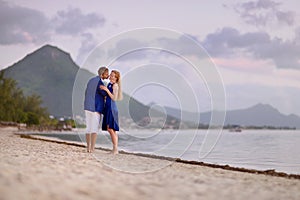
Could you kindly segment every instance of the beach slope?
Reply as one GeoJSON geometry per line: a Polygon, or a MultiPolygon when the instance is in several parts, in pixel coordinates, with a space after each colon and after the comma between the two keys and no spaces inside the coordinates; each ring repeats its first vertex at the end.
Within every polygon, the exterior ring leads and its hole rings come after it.
{"type": "Polygon", "coordinates": [[[0,199],[103,199],[199,199],[262,199],[300,199],[300,179],[278,177],[260,174],[254,174],[175,162],[127,154],[112,155],[105,151],[98,150],[93,154],[88,154],[83,147],[23,138],[15,134],[17,128],[3,127],[0,130],[0,199]],[[147,166],[151,169],[158,169],[147,172],[147,166]]]}

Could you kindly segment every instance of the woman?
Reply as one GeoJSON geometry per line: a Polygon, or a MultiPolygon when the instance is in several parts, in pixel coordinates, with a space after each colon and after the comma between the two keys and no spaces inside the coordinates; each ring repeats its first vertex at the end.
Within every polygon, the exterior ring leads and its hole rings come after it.
{"type": "Polygon", "coordinates": [[[102,130],[107,130],[110,134],[113,145],[113,148],[112,153],[114,154],[118,154],[118,137],[116,131],[119,131],[118,110],[116,103],[117,100],[122,100],[121,81],[120,73],[116,70],[112,70],[110,75],[109,77],[110,83],[106,86],[108,87],[101,85],[100,87],[101,89],[106,91],[108,95],[106,99],[105,106],[104,115],[103,119],[102,130]]]}

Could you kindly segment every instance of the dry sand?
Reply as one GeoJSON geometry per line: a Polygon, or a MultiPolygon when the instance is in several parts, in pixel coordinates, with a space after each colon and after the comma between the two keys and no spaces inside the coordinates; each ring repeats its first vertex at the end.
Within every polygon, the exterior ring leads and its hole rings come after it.
{"type": "Polygon", "coordinates": [[[300,199],[300,180],[259,174],[254,174],[187,164],[126,154],[113,155],[99,149],[93,154],[86,153],[83,147],[23,138],[14,134],[17,130],[13,127],[0,128],[0,199],[71,199],[136,199],[140,200],[147,199],[207,199],[289,199],[300,199]]]}

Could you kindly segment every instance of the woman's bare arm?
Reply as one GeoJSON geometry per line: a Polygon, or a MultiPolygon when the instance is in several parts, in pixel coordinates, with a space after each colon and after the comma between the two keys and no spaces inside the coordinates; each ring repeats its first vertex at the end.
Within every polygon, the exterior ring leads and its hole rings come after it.
{"type": "Polygon", "coordinates": [[[103,90],[105,90],[112,100],[115,101],[117,100],[118,96],[119,87],[117,83],[116,83],[114,84],[113,85],[113,93],[110,92],[106,86],[101,85],[100,88],[103,90]]]}

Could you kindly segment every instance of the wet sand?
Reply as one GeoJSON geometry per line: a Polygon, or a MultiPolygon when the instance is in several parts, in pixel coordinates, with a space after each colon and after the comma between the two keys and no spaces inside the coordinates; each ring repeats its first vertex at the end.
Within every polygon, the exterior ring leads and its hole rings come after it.
{"type": "Polygon", "coordinates": [[[228,170],[224,169],[159,159],[129,154],[112,155],[106,151],[97,149],[94,154],[86,153],[85,148],[80,145],[68,145],[63,143],[49,142],[25,138],[15,134],[18,129],[11,127],[1,127],[0,132],[0,199],[126,199],[224,199],[300,199],[300,180],[292,177],[282,177],[228,170]]]}

